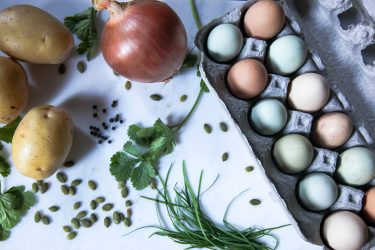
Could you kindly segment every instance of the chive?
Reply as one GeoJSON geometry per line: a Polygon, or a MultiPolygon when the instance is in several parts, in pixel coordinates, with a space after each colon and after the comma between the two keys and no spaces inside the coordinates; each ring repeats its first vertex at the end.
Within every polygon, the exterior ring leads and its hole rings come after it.
{"type": "Polygon", "coordinates": [[[150,94],[150,99],[154,101],[159,101],[163,99],[163,97],[161,95],[157,94],[152,94],[151,96],[150,94]]]}
{"type": "Polygon", "coordinates": [[[77,64],[77,68],[80,73],[84,73],[86,70],[86,66],[84,62],[83,61],[79,61],[77,64]]]}
{"type": "Polygon", "coordinates": [[[261,201],[258,199],[251,199],[249,202],[250,204],[256,206],[261,204],[261,201]]]}
{"type": "Polygon", "coordinates": [[[254,168],[253,166],[249,166],[245,168],[245,171],[247,172],[251,172],[255,169],[254,168]]]}
{"type": "Polygon", "coordinates": [[[220,122],[220,128],[223,132],[227,132],[228,130],[228,125],[227,127],[226,123],[222,122],[220,122]]]}
{"type": "Polygon", "coordinates": [[[125,89],[129,90],[130,88],[131,90],[132,85],[133,84],[129,81],[128,80],[125,84],[125,89]]]}
{"type": "Polygon", "coordinates": [[[212,127],[208,124],[204,124],[204,129],[206,133],[210,134],[212,131],[212,127]]]}
{"type": "Polygon", "coordinates": [[[60,74],[65,74],[66,70],[66,68],[65,64],[60,64],[58,68],[59,75],[60,74]]]}
{"type": "Polygon", "coordinates": [[[228,160],[229,156],[230,155],[226,152],[222,154],[222,161],[224,162],[228,160]]]}
{"type": "Polygon", "coordinates": [[[182,95],[180,98],[180,102],[185,102],[187,100],[188,96],[186,95],[182,95]]]}

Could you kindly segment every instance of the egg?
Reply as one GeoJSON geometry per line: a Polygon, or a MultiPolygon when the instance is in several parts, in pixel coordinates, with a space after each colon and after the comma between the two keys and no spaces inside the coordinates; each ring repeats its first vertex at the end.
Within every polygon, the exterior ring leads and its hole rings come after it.
{"type": "Polygon", "coordinates": [[[238,27],[232,24],[226,23],[225,24],[221,24],[217,26],[209,33],[207,41],[207,47],[208,53],[212,59],[217,62],[222,63],[227,62],[235,58],[240,52],[242,48],[243,44],[243,37],[241,32],[238,27]]]}
{"type": "Polygon", "coordinates": [[[231,67],[228,73],[227,78],[227,85],[231,93],[236,97],[242,99],[249,99],[255,97],[261,93],[265,88],[267,84],[268,76],[266,69],[262,63],[256,60],[252,59],[245,59],[238,62],[231,67]]]}
{"type": "Polygon", "coordinates": [[[275,99],[264,99],[255,104],[251,110],[249,118],[250,118],[250,123],[253,129],[259,134],[268,136],[273,135],[281,131],[285,127],[287,120],[288,116],[287,111],[284,105],[279,101],[275,99]]]}
{"type": "Polygon", "coordinates": [[[280,32],[284,25],[285,21],[285,14],[282,7],[276,2],[272,0],[263,0],[257,2],[250,6],[245,15],[244,20],[244,28],[246,33],[249,37],[253,37],[259,39],[267,40],[275,36],[280,32]]]}
{"type": "Polygon", "coordinates": [[[368,229],[366,225],[361,218],[357,215],[351,212],[347,211],[339,211],[331,214],[327,216],[323,223],[323,228],[322,233],[325,240],[329,246],[335,250],[358,250],[362,248],[366,243],[368,239],[368,229]]]}
{"type": "Polygon", "coordinates": [[[361,186],[366,184],[372,180],[375,176],[375,154],[367,148],[361,147],[354,147],[344,151],[340,156],[339,159],[336,173],[339,181],[345,184],[352,186],[361,186]]]}
{"type": "Polygon", "coordinates": [[[273,147],[272,154],[274,160],[278,168],[282,171],[289,174],[293,174],[301,172],[307,168],[311,163],[313,159],[314,154],[314,150],[312,145],[310,141],[305,137],[301,135],[297,134],[290,134],[284,136],[277,140],[273,147]]]}
{"type": "Polygon", "coordinates": [[[370,223],[375,224],[375,187],[373,187],[369,189],[365,194],[363,202],[363,210],[362,210],[365,217],[370,223]]]}
{"type": "Polygon", "coordinates": [[[281,75],[288,75],[298,70],[302,66],[306,59],[307,55],[307,49],[305,44],[302,39],[294,35],[288,35],[277,39],[269,47],[266,59],[271,72],[281,75]]]}
{"type": "Polygon", "coordinates": [[[353,125],[352,121],[346,114],[339,112],[332,112],[323,115],[316,120],[313,124],[312,135],[313,140],[318,146],[329,149],[333,149],[341,146],[349,139],[352,134],[353,129],[353,125]]]}
{"type": "Polygon", "coordinates": [[[311,113],[315,112],[321,109],[327,102],[329,98],[330,92],[329,83],[324,77],[319,74],[315,73],[305,73],[295,78],[291,83],[289,87],[288,101],[290,106],[295,109],[301,111],[311,113]]]}
{"type": "Polygon", "coordinates": [[[336,183],[331,177],[326,174],[322,173],[311,173],[302,178],[297,187],[297,193],[299,200],[303,206],[309,210],[314,211],[321,211],[327,209],[333,205],[337,199],[338,195],[338,188],[336,183]]]}

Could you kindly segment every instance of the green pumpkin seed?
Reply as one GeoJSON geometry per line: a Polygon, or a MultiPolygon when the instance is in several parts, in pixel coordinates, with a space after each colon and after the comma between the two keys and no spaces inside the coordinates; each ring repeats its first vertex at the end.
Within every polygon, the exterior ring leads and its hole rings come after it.
{"type": "Polygon", "coordinates": [[[153,179],[152,177],[150,185],[151,189],[157,189],[157,181],[154,177],[153,179]]]}
{"type": "Polygon", "coordinates": [[[39,191],[39,187],[37,183],[33,183],[32,185],[32,189],[34,193],[37,193],[39,191]]]}
{"type": "Polygon", "coordinates": [[[72,230],[73,229],[69,226],[64,226],[63,229],[65,232],[70,233],[72,230]]]}
{"type": "Polygon", "coordinates": [[[74,210],[76,210],[80,208],[82,204],[81,202],[75,202],[73,205],[74,210]]]}
{"type": "Polygon", "coordinates": [[[163,97],[161,95],[157,94],[152,94],[151,96],[150,94],[150,99],[154,101],[159,101],[163,99],[163,97]]]}
{"type": "Polygon", "coordinates": [[[180,98],[180,102],[185,102],[187,100],[188,96],[186,95],[182,95],[180,98]]]}
{"type": "Polygon", "coordinates": [[[77,235],[77,232],[73,232],[75,231],[71,232],[67,235],[67,239],[69,240],[73,240],[77,235]]]}
{"type": "Polygon", "coordinates": [[[98,203],[94,200],[93,199],[90,203],[90,206],[92,210],[95,210],[97,207],[98,203]]]}
{"type": "Polygon", "coordinates": [[[67,168],[73,167],[75,164],[75,162],[71,160],[64,162],[63,166],[67,168]]]}
{"type": "Polygon", "coordinates": [[[133,213],[132,214],[132,209],[128,208],[127,211],[127,217],[131,217],[133,213]]]}
{"type": "Polygon", "coordinates": [[[43,216],[42,215],[41,220],[44,225],[49,225],[50,223],[50,218],[47,216],[43,216]]]}
{"type": "Polygon", "coordinates": [[[76,219],[80,220],[84,218],[85,216],[86,218],[87,212],[88,211],[83,211],[85,210],[81,211],[76,215],[76,219]]]}
{"type": "Polygon", "coordinates": [[[125,84],[125,89],[129,90],[130,88],[131,90],[132,85],[133,84],[129,81],[128,80],[125,84]]]}
{"type": "Polygon", "coordinates": [[[55,205],[55,206],[48,207],[50,208],[48,209],[52,212],[57,212],[60,208],[61,207],[55,205]]]}
{"type": "Polygon", "coordinates": [[[124,220],[125,218],[124,214],[120,212],[119,211],[120,218],[120,222],[124,220]]]}
{"type": "Polygon", "coordinates": [[[49,189],[50,186],[49,183],[43,183],[40,190],[41,194],[42,194],[46,193],[49,189]]]}
{"type": "Polygon", "coordinates": [[[81,219],[81,225],[86,228],[88,228],[92,226],[92,224],[91,220],[87,219],[83,219],[82,221],[81,219]]]}
{"type": "Polygon", "coordinates": [[[64,195],[68,195],[69,194],[69,190],[68,186],[64,185],[61,185],[61,191],[64,195]]]}
{"type": "Polygon", "coordinates": [[[251,205],[252,205],[256,206],[261,204],[261,201],[258,199],[253,199],[249,201],[251,205]]]}
{"type": "Polygon", "coordinates": [[[41,187],[43,184],[43,180],[37,180],[36,182],[39,187],[41,187]]]}
{"type": "Polygon", "coordinates": [[[40,212],[39,211],[35,212],[34,217],[34,219],[35,223],[39,223],[41,220],[42,216],[40,212]]]}
{"type": "Polygon", "coordinates": [[[90,215],[90,219],[92,223],[93,223],[97,222],[98,218],[96,214],[94,213],[90,215]]]}
{"type": "Polygon", "coordinates": [[[98,197],[94,200],[98,203],[103,203],[105,200],[105,198],[103,197],[98,197]]]}
{"type": "Polygon", "coordinates": [[[78,186],[82,183],[82,180],[80,179],[76,179],[72,181],[71,186],[77,187],[78,186]]]}
{"type": "Polygon", "coordinates": [[[88,185],[90,189],[95,190],[97,189],[97,185],[96,182],[93,181],[93,180],[89,180],[91,181],[88,181],[88,185]]]}
{"type": "Polygon", "coordinates": [[[84,62],[83,61],[79,61],[77,64],[77,68],[80,73],[84,73],[86,70],[86,66],[84,62]]]}
{"type": "Polygon", "coordinates": [[[56,175],[57,180],[61,183],[66,183],[67,179],[67,178],[66,174],[62,172],[58,172],[56,175]]]}
{"type": "Polygon", "coordinates": [[[132,223],[131,222],[130,218],[125,218],[124,220],[124,224],[126,227],[130,227],[132,223]]]}
{"type": "Polygon", "coordinates": [[[103,204],[102,209],[104,211],[109,211],[113,209],[114,205],[112,203],[108,203],[104,205],[103,204]]]}
{"type": "Polygon", "coordinates": [[[245,168],[245,171],[247,172],[251,172],[255,169],[254,168],[253,166],[249,166],[245,168]]]}
{"type": "Polygon", "coordinates": [[[104,220],[104,225],[107,229],[111,224],[111,220],[110,217],[106,217],[104,220]]]}
{"type": "Polygon", "coordinates": [[[80,226],[80,221],[78,219],[74,218],[70,220],[72,221],[71,222],[72,226],[76,229],[79,229],[81,225],[80,226]]]}
{"type": "Polygon", "coordinates": [[[124,199],[125,198],[128,196],[129,192],[129,191],[127,187],[125,187],[121,189],[121,195],[124,199]]]}
{"type": "Polygon", "coordinates": [[[226,151],[224,154],[223,152],[222,159],[223,163],[224,162],[228,160],[229,156],[229,155],[226,151]]]}
{"type": "Polygon", "coordinates": [[[123,182],[118,182],[118,189],[121,189],[125,187],[125,183],[123,182]]]}
{"type": "Polygon", "coordinates": [[[227,132],[228,130],[228,125],[227,127],[226,123],[222,122],[220,122],[220,128],[223,132],[227,132]]]}
{"type": "Polygon", "coordinates": [[[66,70],[66,68],[65,64],[60,64],[58,68],[59,75],[60,74],[65,74],[66,70]]]}
{"type": "Polygon", "coordinates": [[[75,195],[77,191],[76,187],[72,186],[70,186],[69,189],[69,194],[73,196],[75,195]]]}
{"type": "Polygon", "coordinates": [[[125,201],[125,207],[131,207],[132,206],[132,202],[130,200],[126,200],[128,201],[125,201]]]}
{"type": "Polygon", "coordinates": [[[212,131],[212,127],[208,124],[204,124],[204,129],[206,133],[210,134],[212,131]]]}
{"type": "Polygon", "coordinates": [[[113,215],[113,221],[115,224],[119,224],[121,219],[121,217],[119,213],[118,212],[114,212],[113,215]]]}

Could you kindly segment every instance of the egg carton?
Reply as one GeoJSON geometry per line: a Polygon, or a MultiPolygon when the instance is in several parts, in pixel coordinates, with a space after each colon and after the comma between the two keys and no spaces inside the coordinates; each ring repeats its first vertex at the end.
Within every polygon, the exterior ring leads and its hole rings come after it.
{"type": "MultiPolygon", "coordinates": [[[[233,10],[221,17],[213,20],[199,31],[196,37],[195,42],[202,54],[200,69],[203,79],[210,84],[209,88],[217,95],[223,105],[234,120],[243,136],[245,143],[249,146],[250,154],[253,150],[264,172],[285,208],[295,227],[306,240],[314,244],[323,245],[323,241],[321,237],[320,225],[326,214],[336,210],[348,210],[359,213],[361,209],[364,192],[359,189],[339,184],[339,197],[332,207],[322,212],[312,212],[305,209],[299,203],[295,194],[295,188],[300,178],[311,172],[324,172],[334,177],[339,151],[355,146],[373,146],[374,141],[365,127],[358,119],[353,119],[354,125],[354,132],[348,141],[337,151],[314,147],[314,160],[307,170],[302,173],[294,175],[289,175],[282,172],[276,167],[272,159],[271,153],[274,142],[285,134],[296,133],[310,137],[313,118],[327,112],[338,111],[346,113],[351,117],[352,111],[350,103],[342,92],[337,89],[331,89],[329,101],[321,111],[316,114],[310,114],[292,110],[288,110],[288,121],[283,131],[273,137],[262,136],[255,132],[249,124],[248,115],[250,109],[258,100],[266,98],[276,98],[285,104],[290,79],[307,72],[318,72],[328,79],[322,62],[319,56],[306,40],[305,42],[309,50],[308,57],[303,66],[291,76],[291,78],[274,74],[269,74],[267,87],[257,98],[249,100],[238,99],[231,94],[226,85],[226,77],[231,65],[242,59],[251,58],[264,62],[268,45],[266,41],[245,37],[243,49],[237,57],[229,63],[220,64],[212,60],[206,53],[206,42],[209,32],[218,25],[224,23],[232,23],[241,28],[241,21],[245,12],[256,0],[249,0],[242,6],[233,10]]],[[[286,2],[280,1],[285,11],[287,19],[284,27],[277,37],[294,34],[304,39],[302,31],[289,10],[286,2]]],[[[374,242],[366,244],[365,249],[375,246],[374,242]]],[[[369,227],[374,239],[375,230],[373,227],[369,227]]]]}

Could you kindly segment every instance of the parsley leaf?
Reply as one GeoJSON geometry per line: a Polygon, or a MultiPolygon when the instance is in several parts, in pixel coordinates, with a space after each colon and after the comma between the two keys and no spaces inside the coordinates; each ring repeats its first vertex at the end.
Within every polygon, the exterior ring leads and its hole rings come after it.
{"type": "Polygon", "coordinates": [[[7,177],[10,174],[11,170],[10,164],[8,163],[4,157],[0,155],[0,173],[3,177],[7,177]]]}
{"type": "Polygon", "coordinates": [[[191,68],[195,66],[198,60],[198,57],[195,55],[190,53],[189,52],[186,56],[182,65],[182,69],[184,69],[191,68]]]}
{"type": "Polygon", "coordinates": [[[112,156],[110,166],[110,173],[114,176],[117,181],[126,181],[130,178],[131,174],[132,171],[134,167],[139,161],[138,159],[133,159],[128,156],[125,152],[117,152],[116,154],[112,156]]]}
{"type": "Polygon", "coordinates": [[[10,235],[10,231],[8,230],[3,229],[0,223],[0,241],[4,241],[8,239],[10,235]]]}
{"type": "Polygon", "coordinates": [[[11,143],[12,139],[16,129],[18,126],[21,120],[21,117],[17,117],[17,118],[8,124],[0,128],[0,140],[5,142],[7,143],[11,143]]]}
{"type": "Polygon", "coordinates": [[[80,54],[86,53],[87,60],[89,61],[94,58],[97,53],[99,47],[98,36],[96,28],[96,21],[97,11],[92,6],[86,10],[82,12],[78,13],[73,16],[69,16],[64,19],[64,23],[72,32],[76,34],[81,41],[76,51],[80,54]]]}
{"type": "Polygon", "coordinates": [[[134,168],[131,175],[131,180],[133,185],[137,190],[141,190],[147,187],[151,183],[152,177],[156,176],[156,172],[155,168],[151,162],[146,160],[141,162],[138,167],[134,168]]]}

